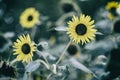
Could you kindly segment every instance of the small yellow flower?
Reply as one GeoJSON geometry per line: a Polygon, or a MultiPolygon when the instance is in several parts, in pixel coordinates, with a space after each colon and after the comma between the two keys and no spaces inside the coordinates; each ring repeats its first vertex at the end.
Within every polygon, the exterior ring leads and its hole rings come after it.
{"type": "Polygon", "coordinates": [[[85,16],[83,13],[82,15],[81,13],[80,18],[73,16],[72,21],[69,21],[68,24],[67,33],[72,40],[76,43],[80,43],[81,42],[83,44],[89,42],[91,41],[89,40],[94,40],[95,34],[97,30],[95,29],[94,28],[94,20],[91,21],[91,17],[89,16],[85,16]]]}
{"type": "Polygon", "coordinates": [[[32,43],[29,35],[28,33],[25,37],[25,35],[21,35],[16,41],[15,43],[14,41],[13,49],[14,47],[13,52],[14,50],[14,55],[17,55],[17,60],[20,61],[22,60],[24,62],[28,62],[32,61],[33,52],[34,52],[36,48],[34,43],[33,42],[32,43]]]}
{"type": "Polygon", "coordinates": [[[112,2],[108,2],[107,6],[106,4],[106,9],[107,9],[109,13],[108,14],[108,18],[111,19],[115,18],[118,14],[117,13],[117,8],[119,8],[119,3],[114,1],[110,1],[112,2]]]}
{"type": "Polygon", "coordinates": [[[39,15],[40,15],[38,11],[36,10],[34,9],[36,8],[28,8],[21,14],[20,19],[20,24],[21,24],[23,28],[30,28],[34,27],[38,22],[39,24],[39,15]]]}

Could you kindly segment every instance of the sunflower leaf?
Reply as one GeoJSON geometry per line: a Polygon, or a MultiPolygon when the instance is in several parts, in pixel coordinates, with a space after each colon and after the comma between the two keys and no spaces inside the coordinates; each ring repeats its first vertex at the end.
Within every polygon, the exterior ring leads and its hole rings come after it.
{"type": "Polygon", "coordinates": [[[28,72],[32,72],[36,70],[38,67],[39,69],[40,63],[39,62],[33,61],[34,62],[30,62],[25,68],[27,73],[28,72]]]}
{"type": "Polygon", "coordinates": [[[79,62],[74,58],[71,58],[70,60],[71,66],[72,66],[85,72],[89,74],[91,74],[98,80],[99,80],[97,76],[89,69],[85,66],[79,62]]]}
{"type": "Polygon", "coordinates": [[[104,34],[100,32],[96,32],[97,35],[104,35],[104,34]]]}
{"type": "Polygon", "coordinates": [[[58,31],[66,31],[66,27],[60,26],[61,27],[56,27],[55,30],[58,31]]]}
{"type": "Polygon", "coordinates": [[[15,33],[13,32],[6,32],[4,35],[5,38],[11,38],[15,36],[15,33]]]}
{"type": "Polygon", "coordinates": [[[89,69],[79,62],[73,58],[71,58],[70,61],[72,66],[83,71],[87,73],[92,73],[89,69]]]}

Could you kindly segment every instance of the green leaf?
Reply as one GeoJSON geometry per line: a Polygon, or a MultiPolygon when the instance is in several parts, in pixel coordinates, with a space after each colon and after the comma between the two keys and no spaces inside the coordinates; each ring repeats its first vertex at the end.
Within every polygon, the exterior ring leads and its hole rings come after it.
{"type": "Polygon", "coordinates": [[[39,68],[40,64],[40,63],[36,61],[34,61],[30,62],[25,68],[27,73],[28,72],[32,72],[39,68]]]}

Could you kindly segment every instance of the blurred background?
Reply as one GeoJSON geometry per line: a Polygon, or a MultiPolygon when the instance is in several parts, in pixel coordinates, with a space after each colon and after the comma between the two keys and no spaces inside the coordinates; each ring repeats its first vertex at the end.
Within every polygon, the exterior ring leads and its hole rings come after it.
{"type": "MultiPolygon", "coordinates": [[[[120,74],[120,20],[120,1],[118,0],[0,0],[0,56],[1,62],[3,61],[8,62],[12,61],[17,56],[13,56],[13,51],[12,47],[13,43],[17,39],[19,35],[29,33],[31,37],[32,40],[36,43],[43,41],[47,42],[48,45],[47,48],[44,46],[40,46],[39,49],[44,54],[48,56],[49,54],[48,61],[52,64],[54,64],[58,59],[65,46],[69,41],[69,38],[65,31],[65,28],[68,27],[67,22],[72,19],[73,14],[74,15],[78,16],[82,13],[91,16],[92,20],[95,20],[95,28],[99,31],[97,32],[95,40],[89,43],[84,45],[78,44],[71,44],[71,45],[67,50],[65,56],[66,56],[59,66],[58,67],[58,71],[63,65],[65,68],[65,65],[71,61],[75,64],[76,64],[75,68],[71,67],[67,71],[67,67],[63,71],[61,76],[57,75],[51,75],[53,76],[47,80],[100,80],[120,80],[119,76],[120,74]],[[22,12],[29,7],[34,7],[40,14],[39,18],[40,22],[39,24],[31,28],[27,29],[23,27],[20,23],[20,17],[22,12]],[[113,17],[108,15],[113,13],[105,8],[108,4],[108,3],[113,1],[117,2],[119,7],[115,9],[115,13],[118,14],[113,17]],[[86,68],[90,70],[92,73],[90,74],[85,72],[86,68]],[[81,68],[80,64],[82,64],[85,68],[81,68]],[[71,58],[74,58],[78,61],[76,62],[71,58]],[[76,67],[78,66],[79,68],[76,67]]],[[[8,77],[12,78],[9,80],[13,80],[12,75],[18,74],[14,77],[18,80],[24,80],[25,74],[25,64],[20,63],[22,62],[17,62],[14,66],[10,66],[16,68],[10,71],[11,74],[5,74],[8,72],[0,72],[0,79],[3,80],[3,77],[7,80],[7,76],[8,77]]],[[[50,72],[50,71],[46,70],[44,66],[42,64],[37,70],[33,71],[31,76],[31,80],[46,80],[50,72]]],[[[36,54],[33,58],[35,61],[38,57],[36,54]]],[[[0,70],[2,70],[2,63],[0,66],[0,70]]]]}

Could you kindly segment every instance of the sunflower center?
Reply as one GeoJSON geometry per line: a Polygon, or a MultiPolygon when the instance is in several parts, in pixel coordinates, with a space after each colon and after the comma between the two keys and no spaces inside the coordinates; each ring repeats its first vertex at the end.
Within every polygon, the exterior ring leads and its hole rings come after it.
{"type": "Polygon", "coordinates": [[[76,33],[79,35],[84,35],[86,33],[87,29],[85,25],[83,24],[78,24],[76,27],[76,33]]]}
{"type": "Polygon", "coordinates": [[[25,54],[29,54],[31,49],[30,50],[30,45],[26,43],[22,46],[22,52],[25,54]]]}
{"type": "Polygon", "coordinates": [[[28,21],[32,21],[33,20],[33,16],[31,15],[28,16],[28,21]]]}
{"type": "Polygon", "coordinates": [[[112,7],[110,10],[111,13],[115,16],[117,16],[116,9],[115,7],[112,7]]]}
{"type": "Polygon", "coordinates": [[[78,51],[76,46],[71,44],[68,48],[67,51],[71,56],[76,54],[77,52],[78,51]]]}

